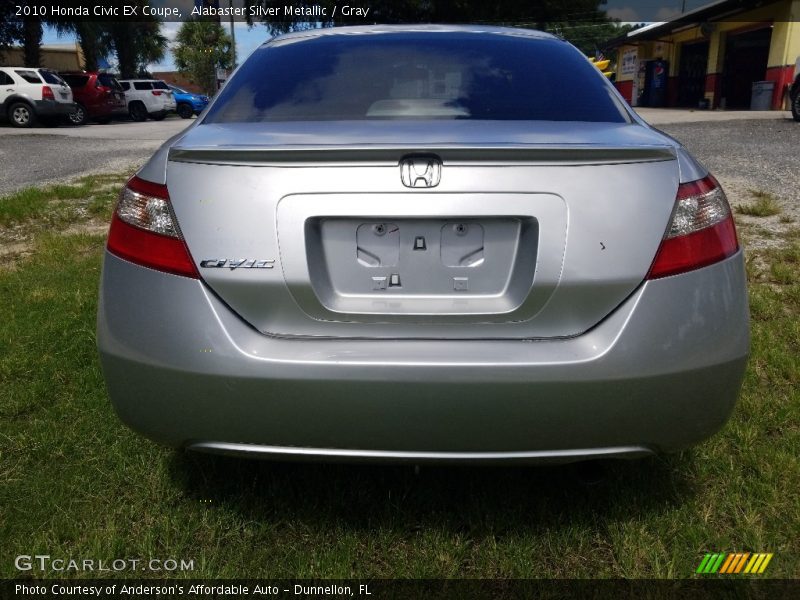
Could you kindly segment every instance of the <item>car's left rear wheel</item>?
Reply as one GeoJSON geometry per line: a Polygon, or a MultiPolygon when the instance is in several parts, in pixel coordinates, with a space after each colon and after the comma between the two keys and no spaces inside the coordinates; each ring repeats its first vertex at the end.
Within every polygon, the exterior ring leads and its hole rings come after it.
{"type": "Polygon", "coordinates": [[[32,108],[29,104],[20,102],[10,105],[8,112],[8,118],[10,122],[14,127],[25,128],[32,127],[36,120],[35,114],[32,108]]]}
{"type": "Polygon", "coordinates": [[[800,90],[798,90],[791,103],[791,109],[793,117],[795,121],[800,121],[800,90]]]}

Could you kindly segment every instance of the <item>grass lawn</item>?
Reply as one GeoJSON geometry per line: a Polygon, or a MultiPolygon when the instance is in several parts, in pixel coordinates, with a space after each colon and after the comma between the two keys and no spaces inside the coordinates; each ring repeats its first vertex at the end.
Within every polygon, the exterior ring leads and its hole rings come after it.
{"type": "Polygon", "coordinates": [[[753,351],[741,399],[730,424],[710,441],[682,454],[633,462],[603,463],[598,481],[581,466],[537,468],[423,468],[417,475],[412,468],[282,464],[187,454],[155,446],[121,426],[107,401],[94,342],[96,299],[104,237],[97,224],[107,219],[123,175],[0,197],[0,246],[15,247],[0,260],[0,501],[1,577],[17,577],[14,556],[44,554],[64,558],[171,558],[195,560],[191,577],[691,577],[705,552],[775,552],[765,577],[800,577],[800,235],[795,228],[783,247],[758,250],[748,256],[752,318],[753,351]]]}

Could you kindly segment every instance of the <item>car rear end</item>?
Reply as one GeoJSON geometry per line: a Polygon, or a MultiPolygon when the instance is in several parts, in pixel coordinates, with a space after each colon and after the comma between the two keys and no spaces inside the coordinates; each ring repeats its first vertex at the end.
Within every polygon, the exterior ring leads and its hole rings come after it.
{"type": "Polygon", "coordinates": [[[173,85],[169,86],[172,91],[177,104],[177,111],[179,115],[185,118],[189,118],[193,115],[199,115],[205,109],[209,102],[208,96],[200,94],[196,94],[173,85]],[[182,111],[181,107],[182,105],[186,107],[182,111]]]}
{"type": "Polygon", "coordinates": [[[41,97],[34,100],[34,107],[37,117],[45,119],[52,119],[67,116],[74,110],[75,105],[72,92],[70,88],[64,80],[55,72],[47,69],[37,69],[36,71],[44,84],[41,89],[41,97]]]}
{"type": "Polygon", "coordinates": [[[96,98],[93,116],[104,119],[123,116],[127,114],[127,105],[124,92],[116,78],[109,74],[105,73],[99,73],[96,75],[95,86],[96,98]]]}
{"type": "Polygon", "coordinates": [[[675,142],[636,120],[599,72],[571,46],[548,36],[518,30],[463,28],[386,28],[287,36],[258,49],[225,87],[199,123],[166,144],[123,190],[110,232],[100,295],[98,341],[109,394],[122,421],[156,441],[178,447],[245,455],[391,461],[532,461],[644,455],[687,447],[711,435],[724,424],[735,404],[748,352],[748,317],[743,262],[727,201],[718,183],[675,142]]]}
{"type": "Polygon", "coordinates": [[[157,104],[160,103],[160,110],[166,113],[175,112],[176,108],[176,101],[173,92],[165,82],[161,81],[153,81],[153,87],[152,94],[155,96],[157,104]]]}

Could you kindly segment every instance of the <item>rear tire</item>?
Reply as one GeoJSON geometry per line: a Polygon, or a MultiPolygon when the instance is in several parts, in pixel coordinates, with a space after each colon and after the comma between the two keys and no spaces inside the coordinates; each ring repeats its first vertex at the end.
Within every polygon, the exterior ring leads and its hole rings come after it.
{"type": "Polygon", "coordinates": [[[142,122],[146,120],[148,115],[146,108],[141,102],[135,102],[130,105],[129,109],[129,113],[132,120],[138,122],[142,122]]]}
{"type": "Polygon", "coordinates": [[[79,104],[78,103],[75,110],[67,116],[71,124],[78,126],[85,125],[88,120],[88,113],[85,107],[79,104]]]}
{"type": "Polygon", "coordinates": [[[194,112],[193,108],[188,104],[182,103],[177,106],[177,112],[180,117],[184,119],[189,119],[193,116],[194,112]]]}
{"type": "Polygon", "coordinates": [[[800,122],[800,89],[798,89],[795,96],[791,102],[791,110],[794,120],[800,122]]]}
{"type": "Polygon", "coordinates": [[[24,102],[16,102],[9,107],[7,115],[8,119],[12,126],[20,128],[30,128],[36,123],[36,116],[32,106],[24,102]]]}

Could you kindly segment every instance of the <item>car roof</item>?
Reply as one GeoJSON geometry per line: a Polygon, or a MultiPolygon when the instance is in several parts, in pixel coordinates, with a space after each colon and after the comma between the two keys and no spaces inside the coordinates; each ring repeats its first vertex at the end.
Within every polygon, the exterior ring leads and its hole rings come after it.
{"type": "Polygon", "coordinates": [[[20,65],[21,66],[4,66],[0,67],[0,69],[5,70],[18,70],[47,71],[56,72],[52,69],[45,68],[39,67],[28,67],[20,65]]]}
{"type": "Polygon", "coordinates": [[[490,25],[454,25],[420,24],[418,25],[374,25],[335,27],[315,29],[287,33],[268,40],[262,45],[273,45],[277,43],[303,40],[326,36],[345,35],[363,35],[401,33],[469,33],[505,35],[535,39],[544,39],[559,40],[560,38],[549,33],[537,30],[521,28],[490,25]]]}

